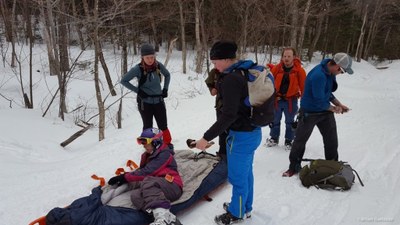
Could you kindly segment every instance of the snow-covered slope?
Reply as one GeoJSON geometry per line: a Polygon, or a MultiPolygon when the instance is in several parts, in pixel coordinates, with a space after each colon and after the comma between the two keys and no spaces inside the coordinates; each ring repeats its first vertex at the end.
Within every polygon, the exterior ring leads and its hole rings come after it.
{"type": "MultiPolygon", "coordinates": [[[[282,178],[281,173],[288,167],[288,153],[281,147],[267,149],[263,144],[257,151],[254,163],[255,183],[255,196],[253,219],[243,224],[273,224],[277,225],[324,224],[364,224],[372,222],[376,224],[398,224],[400,220],[400,195],[398,194],[400,166],[400,134],[397,129],[400,125],[398,114],[400,107],[400,77],[397,72],[400,68],[400,61],[390,63],[388,69],[378,70],[366,62],[354,63],[354,75],[342,75],[338,76],[339,88],[335,96],[351,108],[350,113],[336,116],[338,126],[340,159],[349,162],[359,173],[366,186],[362,188],[357,181],[349,192],[334,192],[303,188],[298,177],[282,178]]],[[[134,94],[128,94],[124,101],[123,129],[117,130],[112,123],[108,123],[105,140],[97,142],[97,129],[91,129],[81,137],[63,149],[59,144],[80,129],[72,123],[77,115],[67,115],[65,123],[57,117],[56,105],[51,108],[51,112],[43,118],[41,116],[51,97],[49,90],[54,93],[57,82],[56,77],[48,77],[44,72],[46,58],[43,50],[38,47],[35,51],[37,56],[34,70],[42,70],[35,73],[35,109],[31,110],[21,108],[19,87],[15,76],[8,68],[0,67],[0,73],[5,75],[0,80],[0,93],[16,100],[12,104],[13,108],[9,108],[9,102],[0,97],[0,181],[2,185],[0,192],[0,225],[22,225],[46,213],[54,207],[68,205],[72,200],[87,195],[98,183],[89,177],[94,174],[110,178],[117,167],[123,167],[127,159],[138,161],[142,150],[135,142],[135,138],[140,132],[142,123],[136,108],[134,94]]],[[[180,55],[175,54],[167,66],[173,77],[167,102],[169,125],[176,149],[184,149],[186,138],[199,138],[215,120],[214,98],[209,95],[203,81],[203,75],[184,75],[180,73],[180,55]]],[[[229,183],[211,194],[212,202],[201,202],[191,209],[178,215],[184,225],[197,225],[212,224],[215,214],[223,212],[221,205],[225,201],[229,200],[231,188],[229,183]]],[[[94,85],[87,71],[78,71],[69,86],[68,104],[71,109],[83,103],[95,106],[94,85]]],[[[316,128],[307,146],[305,158],[324,158],[322,139],[316,128]]],[[[115,83],[118,79],[119,58],[110,52],[107,57],[115,83]]],[[[268,138],[269,128],[263,128],[263,138],[268,138]]],[[[119,97],[109,97],[108,103],[115,101],[119,97]]],[[[316,62],[306,66],[308,72],[316,62]]],[[[85,56],[88,61],[92,56],[88,52],[85,56]]],[[[24,74],[27,74],[27,65],[23,65],[24,74]]],[[[134,63],[138,58],[132,58],[129,62],[134,63]]],[[[213,146],[210,151],[215,151],[218,146],[213,146]]]]}

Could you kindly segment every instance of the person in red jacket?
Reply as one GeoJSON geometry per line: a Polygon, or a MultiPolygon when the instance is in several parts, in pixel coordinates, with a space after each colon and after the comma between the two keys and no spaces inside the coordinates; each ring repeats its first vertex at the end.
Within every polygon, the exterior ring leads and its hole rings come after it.
{"type": "Polygon", "coordinates": [[[180,198],[182,194],[183,183],[178,171],[176,162],[174,158],[174,151],[171,146],[163,142],[163,135],[162,131],[156,128],[148,128],[143,131],[140,137],[137,138],[137,143],[143,145],[145,151],[141,157],[140,167],[132,172],[119,175],[112,178],[108,181],[108,185],[121,185],[125,183],[137,182],[138,188],[134,189],[131,195],[131,199],[134,206],[144,211],[153,213],[155,221],[149,225],[179,225],[181,224],[174,214],[169,211],[172,202],[180,198]]]}
{"type": "Polygon", "coordinates": [[[274,66],[268,65],[270,68],[275,80],[276,97],[274,121],[270,133],[270,138],[267,139],[267,147],[277,146],[279,142],[282,114],[284,114],[286,127],[285,134],[285,146],[287,150],[291,149],[293,138],[294,140],[294,132],[292,129],[292,124],[297,113],[298,109],[298,99],[303,94],[306,75],[306,73],[302,66],[299,58],[297,58],[295,48],[283,48],[282,57],[280,63],[274,66]]]}

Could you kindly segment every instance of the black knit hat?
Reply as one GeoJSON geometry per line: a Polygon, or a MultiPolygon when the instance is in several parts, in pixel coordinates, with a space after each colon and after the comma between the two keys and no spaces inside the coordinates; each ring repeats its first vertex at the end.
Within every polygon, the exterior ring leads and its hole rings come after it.
{"type": "Polygon", "coordinates": [[[143,44],[141,47],[141,56],[152,55],[154,55],[155,54],[155,50],[153,46],[149,44],[143,44]]]}
{"type": "Polygon", "coordinates": [[[210,51],[210,58],[211,60],[226,59],[231,59],[236,58],[236,56],[237,46],[235,42],[231,41],[219,41],[215,43],[214,43],[210,51]]]}

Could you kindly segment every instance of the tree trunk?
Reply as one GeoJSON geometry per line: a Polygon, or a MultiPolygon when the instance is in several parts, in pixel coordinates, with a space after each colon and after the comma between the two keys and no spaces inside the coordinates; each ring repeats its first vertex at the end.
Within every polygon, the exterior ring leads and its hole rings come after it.
{"type": "Polygon", "coordinates": [[[322,14],[322,13],[318,16],[317,21],[317,27],[316,32],[313,39],[312,43],[308,51],[308,60],[311,62],[313,55],[314,52],[316,48],[316,46],[318,42],[322,29],[322,25],[324,20],[325,14],[322,14]]]}
{"type": "MultiPolygon", "coordinates": [[[[203,38],[202,39],[203,50],[205,54],[206,64],[207,72],[208,74],[210,70],[210,66],[208,54],[208,46],[207,44],[208,36],[205,31],[204,14],[205,13],[201,13],[200,16],[200,20],[201,34],[203,38]]],[[[204,2],[203,0],[202,2],[204,2]]],[[[186,49],[186,46],[185,47],[186,49]]]]}
{"type": "Polygon", "coordinates": [[[42,17],[41,15],[42,23],[46,26],[43,26],[43,29],[44,39],[46,43],[47,50],[49,63],[50,75],[59,75],[60,73],[60,64],[59,60],[58,47],[56,43],[55,32],[56,32],[54,22],[55,21],[53,16],[51,0],[46,0],[45,5],[43,1],[39,1],[40,7],[39,7],[42,17]]]}
{"type": "Polygon", "coordinates": [[[365,26],[367,18],[368,8],[368,3],[365,7],[365,12],[361,29],[360,34],[358,41],[355,57],[356,57],[356,61],[359,62],[361,61],[362,52],[363,42],[365,31],[365,26]]]}
{"type": "Polygon", "coordinates": [[[290,44],[291,47],[296,48],[297,46],[297,38],[298,20],[299,17],[298,12],[298,0],[291,0],[291,12],[292,16],[291,25],[290,44]]]}
{"type": "Polygon", "coordinates": [[[58,74],[60,95],[59,113],[59,117],[64,121],[64,113],[68,112],[67,111],[66,102],[66,77],[67,72],[65,71],[61,71],[60,74],[59,76],[58,74]]]}
{"type": "Polygon", "coordinates": [[[368,34],[367,39],[364,50],[363,57],[366,61],[368,59],[369,53],[370,48],[376,36],[378,25],[380,23],[381,13],[380,13],[383,1],[381,0],[377,0],[376,3],[373,16],[371,21],[370,28],[368,34]]]}
{"type": "MultiPolygon", "coordinates": [[[[325,59],[327,51],[327,49],[329,38],[330,37],[329,34],[328,30],[329,20],[329,15],[327,15],[325,20],[324,35],[324,42],[323,53],[323,57],[321,58],[325,59]]],[[[329,12],[330,10],[330,3],[328,2],[326,11],[329,12]]]]}
{"type": "Polygon", "coordinates": [[[99,72],[99,63],[100,53],[101,49],[98,37],[98,26],[95,21],[98,21],[98,8],[99,0],[95,0],[94,4],[93,17],[94,24],[93,35],[92,39],[94,43],[95,47],[95,52],[94,73],[94,80],[95,84],[96,96],[99,113],[99,141],[103,140],[105,137],[105,111],[104,104],[102,98],[100,85],[99,72]]]}
{"type": "Polygon", "coordinates": [[[29,0],[24,0],[24,15],[26,26],[26,35],[29,40],[29,85],[30,105],[32,109],[33,107],[33,73],[32,69],[33,51],[34,38],[32,29],[31,14],[32,10],[29,4],[29,0]]]}
{"type": "Polygon", "coordinates": [[[203,51],[202,50],[200,35],[200,4],[199,0],[195,0],[195,29],[196,47],[196,73],[202,73],[203,51]]]}
{"type": "MultiPolygon", "coordinates": [[[[87,1],[88,0],[82,0],[83,6],[84,11],[86,20],[86,24],[90,23],[88,24],[92,23],[91,18],[91,17],[88,4],[87,1]]],[[[90,29],[93,29],[89,26],[86,26],[86,31],[87,33],[92,35],[93,31],[90,29]]],[[[92,46],[92,40],[88,39],[90,40],[87,40],[87,46],[92,46]]]]}
{"type": "Polygon", "coordinates": [[[127,74],[128,64],[127,60],[128,52],[127,46],[128,48],[127,41],[127,34],[126,27],[124,26],[119,30],[121,30],[121,34],[120,35],[121,39],[122,53],[121,62],[122,60],[121,67],[121,75],[127,74]]]}
{"type": "Polygon", "coordinates": [[[75,133],[70,137],[66,140],[60,144],[63,147],[65,147],[76,139],[81,136],[88,130],[92,127],[92,124],[87,124],[84,128],[75,133]]]}
{"type": "MultiPolygon", "coordinates": [[[[125,26],[122,26],[120,30],[121,32],[120,36],[121,38],[122,53],[121,62],[122,60],[121,67],[121,76],[122,76],[127,73],[128,68],[127,57],[128,53],[127,36],[127,30],[125,26]]],[[[117,113],[117,123],[118,129],[121,129],[122,127],[122,108],[123,104],[122,97],[119,102],[119,105],[117,113]]],[[[123,89],[121,89],[121,95],[123,95],[123,89]]]]}
{"type": "Polygon", "coordinates": [[[173,47],[175,42],[177,41],[178,37],[177,37],[173,39],[169,42],[169,46],[166,58],[164,62],[164,65],[166,68],[169,61],[170,57],[172,53],[173,47]]]}
{"type": "Polygon", "coordinates": [[[122,104],[123,106],[122,97],[120,100],[118,109],[117,114],[117,125],[118,129],[121,129],[122,127],[122,104]]]}
{"type": "Polygon", "coordinates": [[[183,9],[183,0],[178,0],[179,9],[180,15],[181,36],[182,54],[182,70],[183,74],[186,74],[186,60],[187,54],[186,45],[186,41],[185,36],[186,38],[185,31],[185,19],[183,9]]]}
{"type": "Polygon", "coordinates": [[[307,0],[307,1],[304,12],[302,23],[300,30],[298,43],[297,47],[298,55],[301,59],[302,56],[302,50],[304,39],[307,22],[309,16],[309,12],[312,0],[307,0]]]}
{"type": "Polygon", "coordinates": [[[105,60],[104,57],[102,50],[101,43],[100,45],[100,40],[97,40],[98,43],[97,44],[98,56],[102,66],[104,72],[108,87],[109,87],[110,93],[112,96],[116,96],[117,95],[115,89],[114,89],[112,80],[105,60]]]}
{"type": "Polygon", "coordinates": [[[153,34],[153,38],[154,46],[156,52],[159,52],[159,45],[157,29],[156,22],[154,17],[152,13],[153,8],[152,10],[150,3],[149,5],[148,3],[147,7],[149,14],[150,22],[153,34]]]}
{"type": "Polygon", "coordinates": [[[72,5],[72,10],[75,22],[75,27],[78,34],[79,42],[79,43],[81,50],[84,50],[85,48],[85,42],[83,37],[82,28],[82,24],[79,18],[77,13],[75,1],[71,1],[72,5]]]}
{"type": "Polygon", "coordinates": [[[239,55],[240,57],[244,55],[246,51],[247,43],[248,24],[249,12],[250,4],[246,2],[245,4],[245,8],[243,16],[242,41],[239,52],[239,55]]]}
{"type": "Polygon", "coordinates": [[[6,1],[1,1],[0,4],[5,26],[6,41],[11,43],[12,48],[11,61],[11,67],[14,68],[16,67],[17,55],[16,57],[15,46],[15,34],[14,29],[16,24],[15,23],[15,18],[16,0],[13,0],[13,4],[12,8],[11,15],[10,14],[6,1]]]}

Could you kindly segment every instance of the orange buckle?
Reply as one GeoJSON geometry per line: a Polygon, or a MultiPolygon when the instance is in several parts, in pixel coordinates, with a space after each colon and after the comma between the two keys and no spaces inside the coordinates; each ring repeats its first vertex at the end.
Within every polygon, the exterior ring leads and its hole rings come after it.
{"type": "Polygon", "coordinates": [[[126,166],[130,168],[132,170],[134,170],[140,167],[134,162],[135,161],[129,160],[126,162],[126,166]]]}
{"type": "Polygon", "coordinates": [[[116,175],[124,174],[125,172],[124,168],[118,168],[115,172],[116,175]]]}
{"type": "Polygon", "coordinates": [[[172,183],[174,179],[174,177],[168,174],[167,175],[166,173],[165,178],[168,182],[172,183]]]}
{"type": "Polygon", "coordinates": [[[103,177],[99,177],[95,174],[94,174],[90,177],[95,180],[99,180],[100,182],[100,186],[102,186],[102,188],[105,184],[105,179],[103,177]]]}

